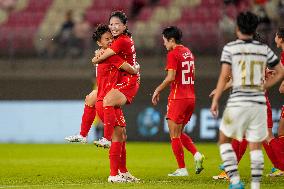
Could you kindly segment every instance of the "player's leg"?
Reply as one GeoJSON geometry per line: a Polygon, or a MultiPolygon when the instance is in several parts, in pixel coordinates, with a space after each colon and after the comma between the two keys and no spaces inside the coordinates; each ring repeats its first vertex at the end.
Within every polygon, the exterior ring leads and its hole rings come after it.
{"type": "Polygon", "coordinates": [[[126,150],[126,143],[127,137],[126,132],[126,128],[124,128],[124,133],[122,145],[121,158],[119,169],[119,175],[123,178],[130,182],[138,182],[141,180],[137,178],[132,175],[128,170],[126,164],[126,157],[127,159],[126,150]]]}
{"type": "MultiPolygon", "coordinates": [[[[232,140],[231,142],[232,146],[233,149],[236,154],[238,163],[239,163],[243,156],[246,150],[248,143],[245,138],[241,141],[241,142],[237,140],[233,139],[232,140]]],[[[219,167],[221,171],[219,174],[220,175],[213,176],[213,179],[217,180],[220,179],[229,179],[225,171],[224,170],[224,166],[222,163],[219,167]]]]}
{"type": "Polygon", "coordinates": [[[89,131],[96,116],[96,110],[95,105],[97,98],[97,90],[93,90],[90,94],[86,96],[85,101],[84,113],[83,113],[82,117],[80,134],[78,135],[74,135],[66,137],[65,140],[69,141],[70,142],[81,142],[86,143],[87,141],[86,137],[87,137],[89,131]]]}
{"type": "Polygon", "coordinates": [[[256,105],[253,107],[249,107],[248,109],[248,113],[253,119],[250,121],[245,133],[246,137],[249,142],[250,153],[251,165],[251,189],[259,189],[264,167],[264,158],[263,153],[261,148],[262,142],[266,139],[268,135],[267,122],[267,110],[266,106],[260,105],[256,105]]]}
{"type": "Polygon", "coordinates": [[[179,167],[176,171],[170,174],[167,175],[170,176],[188,176],[188,173],[185,167],[184,154],[183,148],[180,137],[181,136],[182,128],[183,125],[182,124],[178,124],[173,121],[169,119],[167,120],[170,134],[172,149],[179,167]]]}
{"type": "Polygon", "coordinates": [[[251,168],[251,174],[252,178],[251,185],[251,189],[259,189],[260,187],[260,183],[263,172],[264,164],[264,159],[263,154],[261,148],[261,143],[259,142],[250,142],[249,145],[250,150],[251,168]]]}
{"type": "MultiPolygon", "coordinates": [[[[182,144],[187,150],[191,152],[194,157],[195,165],[195,173],[198,174],[204,169],[202,164],[205,158],[203,154],[200,153],[197,149],[192,140],[186,133],[182,132],[181,135],[181,140],[182,144]]],[[[183,126],[182,130],[184,130],[185,125],[189,122],[195,107],[195,99],[186,99],[177,102],[182,103],[178,106],[181,107],[187,104],[187,106],[185,109],[184,113],[183,126]]]]}
{"type": "Polygon", "coordinates": [[[112,143],[109,151],[110,167],[110,175],[108,178],[108,182],[127,182],[126,179],[122,178],[119,174],[119,171],[121,151],[123,139],[123,127],[117,126],[114,129],[114,131],[112,137],[112,143]]]}
{"type": "Polygon", "coordinates": [[[219,144],[220,154],[224,167],[224,169],[229,178],[230,182],[230,187],[237,188],[244,188],[243,184],[240,180],[240,176],[238,170],[238,165],[237,156],[233,149],[231,142],[231,138],[236,138],[234,139],[242,140],[244,135],[244,131],[245,127],[244,126],[247,121],[247,116],[249,116],[243,112],[247,109],[240,107],[227,107],[224,112],[219,130],[219,144]]]}
{"type": "Polygon", "coordinates": [[[112,134],[113,133],[113,129],[115,125],[116,118],[115,113],[115,106],[121,106],[125,104],[127,100],[123,93],[122,93],[117,89],[111,89],[104,98],[103,102],[104,114],[104,137],[94,143],[98,145],[99,146],[103,146],[107,143],[110,143],[112,134]]]}

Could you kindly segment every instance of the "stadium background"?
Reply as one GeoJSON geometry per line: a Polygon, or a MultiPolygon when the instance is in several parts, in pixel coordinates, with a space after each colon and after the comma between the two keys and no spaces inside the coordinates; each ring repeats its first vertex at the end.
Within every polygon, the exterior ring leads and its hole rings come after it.
{"type": "MultiPolygon", "coordinates": [[[[176,25],[182,29],[184,44],[191,48],[196,58],[196,85],[197,101],[195,113],[186,131],[192,136],[195,141],[216,141],[218,126],[218,121],[213,119],[209,111],[210,103],[208,96],[216,84],[220,68],[218,59],[223,45],[227,42],[234,39],[234,19],[239,11],[246,10],[252,10],[260,16],[262,21],[258,31],[262,37],[279,56],[279,51],[275,48],[274,39],[276,28],[284,22],[284,2],[280,0],[223,0],[79,0],[0,0],[0,129],[0,142],[22,142],[61,143],[65,136],[73,134],[79,131],[85,96],[92,90],[93,67],[90,61],[94,51],[97,47],[91,40],[92,31],[97,24],[107,22],[110,13],[114,10],[122,10],[126,12],[129,18],[128,28],[132,33],[136,45],[138,60],[141,66],[141,87],[133,104],[124,108],[126,118],[128,126],[128,140],[135,141],[169,141],[164,118],[167,93],[163,93],[161,101],[157,107],[151,106],[151,95],[154,89],[165,76],[163,69],[165,62],[166,52],[161,39],[161,31],[163,27],[170,25],[176,25]],[[66,15],[73,18],[66,23],[66,15]],[[69,26],[71,21],[75,26],[69,26]]],[[[280,112],[281,100],[276,86],[269,94],[273,110],[273,122],[276,130],[280,112]]],[[[225,104],[226,96],[221,103],[225,104]]]]}

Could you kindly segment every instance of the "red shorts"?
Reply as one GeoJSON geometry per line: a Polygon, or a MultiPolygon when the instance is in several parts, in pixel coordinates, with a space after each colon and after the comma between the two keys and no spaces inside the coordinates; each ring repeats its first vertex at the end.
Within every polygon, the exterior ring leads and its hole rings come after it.
{"type": "Polygon", "coordinates": [[[273,127],[272,112],[271,105],[269,100],[267,96],[265,96],[266,98],[267,112],[267,124],[268,128],[272,128],[273,127]]]}
{"type": "Polygon", "coordinates": [[[284,119],[284,105],[282,106],[282,110],[281,114],[280,119],[284,119]]]}
{"type": "Polygon", "coordinates": [[[124,94],[127,100],[127,104],[131,104],[138,91],[139,87],[139,84],[136,79],[135,81],[127,82],[123,82],[116,84],[117,85],[113,88],[120,90],[119,91],[124,94]]]}
{"type": "MultiPolygon", "coordinates": [[[[120,126],[125,127],[126,125],[126,124],[123,113],[122,109],[119,107],[117,108],[115,108],[116,120],[115,126],[116,124],[116,126],[120,126]]],[[[96,111],[102,122],[104,123],[104,116],[103,105],[103,101],[97,101],[95,105],[96,109],[96,111]]]]}
{"type": "Polygon", "coordinates": [[[168,100],[167,113],[166,118],[171,120],[178,124],[187,124],[191,117],[194,110],[195,104],[195,99],[193,98],[189,98],[187,99],[174,99],[176,100],[170,99],[168,100]]]}

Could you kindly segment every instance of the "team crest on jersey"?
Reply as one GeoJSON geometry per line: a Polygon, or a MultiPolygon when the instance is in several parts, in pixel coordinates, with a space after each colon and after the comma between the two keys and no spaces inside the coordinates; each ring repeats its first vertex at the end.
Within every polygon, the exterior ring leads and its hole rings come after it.
{"type": "Polygon", "coordinates": [[[184,59],[191,58],[192,58],[192,53],[188,52],[184,53],[182,55],[184,59]]]}

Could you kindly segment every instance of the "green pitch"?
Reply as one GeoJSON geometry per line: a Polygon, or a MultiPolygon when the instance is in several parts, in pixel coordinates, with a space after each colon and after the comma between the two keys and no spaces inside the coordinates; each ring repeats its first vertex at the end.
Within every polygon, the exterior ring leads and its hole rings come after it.
{"type": "MultiPolygon", "coordinates": [[[[113,184],[106,183],[109,172],[108,150],[98,148],[90,144],[0,144],[0,188],[92,188],[159,188],[163,189],[168,188],[181,188],[202,189],[200,188],[217,189],[228,188],[228,181],[213,181],[212,176],[219,173],[218,166],[220,163],[219,152],[216,144],[198,144],[199,151],[205,154],[206,158],[204,166],[205,170],[199,175],[194,175],[194,165],[192,155],[185,150],[186,163],[190,176],[181,178],[170,178],[166,175],[176,169],[176,163],[169,143],[127,143],[128,163],[128,167],[131,173],[143,181],[139,183],[113,184]]],[[[246,153],[239,166],[242,179],[248,187],[250,175],[249,158],[247,153],[246,153]]],[[[283,188],[283,178],[268,178],[264,176],[263,181],[262,188],[269,188],[278,189],[283,188]]],[[[266,156],[265,161],[265,168],[264,173],[267,174],[271,168],[271,164],[266,156]]]]}

